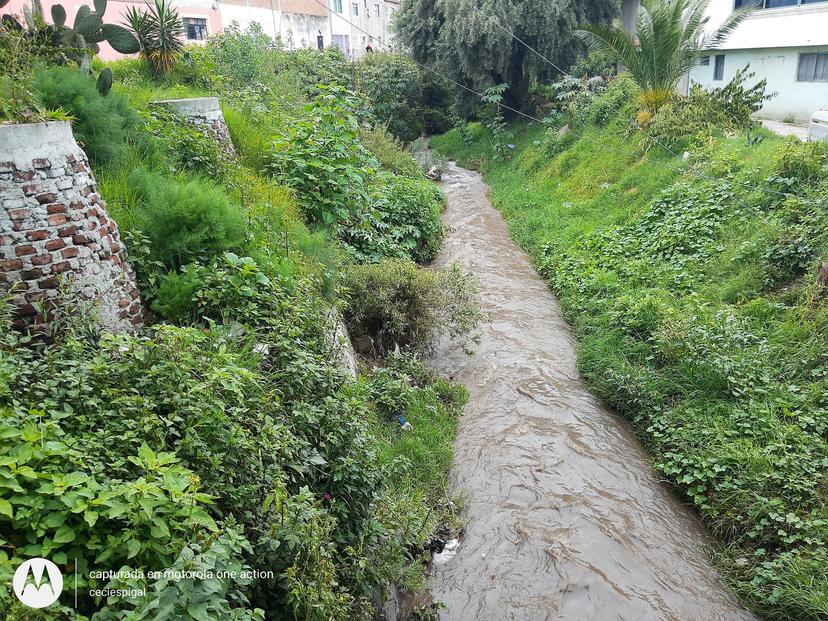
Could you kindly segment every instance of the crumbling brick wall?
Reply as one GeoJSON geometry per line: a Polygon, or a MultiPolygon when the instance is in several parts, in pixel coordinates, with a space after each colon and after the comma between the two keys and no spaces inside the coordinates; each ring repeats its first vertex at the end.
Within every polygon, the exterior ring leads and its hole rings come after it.
{"type": "Polygon", "coordinates": [[[142,324],[143,309],[134,273],[127,260],[127,251],[99,193],[86,156],[73,137],[69,122],[44,123],[0,126],[0,291],[13,295],[16,327],[37,329],[50,318],[38,309],[85,305],[103,328],[111,330],[130,330],[142,324]]]}

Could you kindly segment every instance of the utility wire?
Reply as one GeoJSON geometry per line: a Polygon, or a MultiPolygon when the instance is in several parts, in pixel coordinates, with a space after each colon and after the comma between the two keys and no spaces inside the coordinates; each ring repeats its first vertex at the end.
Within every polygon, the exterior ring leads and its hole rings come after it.
{"type": "MultiPolygon", "coordinates": [[[[471,5],[474,11],[490,20],[498,28],[510,36],[529,50],[564,76],[573,79],[577,79],[544,55],[539,52],[536,48],[530,45],[508,28],[492,15],[487,13],[477,6],[476,0],[472,0],[471,5]]],[[[672,156],[683,160],[683,158],[647,131],[637,123],[629,123],[633,128],[638,130],[672,156]]],[[[785,197],[793,197],[805,200],[793,194],[781,192],[765,187],[765,191],[785,197]]],[[[699,171],[690,171],[698,176],[710,180],[716,179],[706,175],[699,171]]],[[[620,107],[613,107],[616,115],[620,115],[622,111],[620,107]]]]}
{"type": "MultiPolygon", "coordinates": [[[[496,23],[500,28],[567,77],[573,77],[520,38],[491,16],[484,13],[473,3],[473,9],[496,23]]],[[[481,98],[485,97],[485,94],[461,83],[428,66],[414,58],[409,57],[416,64],[425,71],[437,76],[458,87],[481,98]]],[[[555,130],[561,129],[549,122],[499,102],[499,106],[534,122],[555,130]]],[[[570,128],[570,132],[577,137],[629,158],[628,152],[597,141],[570,128]]],[[[807,199],[793,194],[780,192],[764,187],[765,191],[785,197],[796,198],[810,204],[822,205],[821,201],[807,199]]],[[[360,32],[372,38],[374,36],[344,16],[338,14],[338,18],[347,23],[360,32]]],[[[745,209],[756,213],[764,218],[766,214],[757,208],[748,206],[738,197],[734,195],[734,199],[745,209]]],[[[716,178],[705,174],[690,167],[689,172],[699,178],[704,180],[716,182],[716,178]]],[[[647,161],[673,170],[673,166],[666,162],[651,159],[647,161]]],[[[666,151],[683,163],[684,159],[663,145],[661,145],[666,151]]],[[[330,12],[328,5],[320,0],[311,0],[330,12]]],[[[656,142],[660,143],[637,125],[632,125],[656,142]]],[[[382,41],[377,41],[383,46],[393,51],[390,45],[382,41]]],[[[621,112],[619,108],[614,108],[617,115],[621,112]]]]}

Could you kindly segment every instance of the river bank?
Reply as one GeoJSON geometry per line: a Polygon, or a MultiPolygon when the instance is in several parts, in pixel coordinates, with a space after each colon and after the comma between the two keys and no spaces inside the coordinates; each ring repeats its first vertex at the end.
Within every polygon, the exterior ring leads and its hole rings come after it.
{"type": "Polygon", "coordinates": [[[575,341],[544,281],[534,272],[528,257],[510,240],[505,222],[489,203],[485,184],[479,175],[450,164],[442,184],[449,200],[445,218],[449,233],[437,263],[441,267],[457,260],[480,280],[486,307],[493,317],[471,357],[455,344],[444,345],[433,358],[436,369],[467,386],[470,396],[455,444],[452,490],[465,498],[466,533],[455,558],[434,568],[434,598],[447,604],[443,617],[452,621],[510,619],[525,621],[537,619],[726,620],[755,618],[740,609],[709,563],[704,550],[706,537],[695,517],[671,495],[650,470],[644,452],[624,422],[600,404],[581,381],[575,364],[575,341]]]}
{"type": "Polygon", "coordinates": [[[629,421],[647,449],[656,472],[694,506],[716,541],[713,560],[744,603],[767,619],[828,619],[827,535],[828,517],[824,492],[828,464],[825,337],[828,320],[818,259],[825,254],[824,170],[828,162],[826,145],[787,142],[759,130],[762,140],[748,140],[745,134],[707,138],[691,146],[685,161],[654,150],[648,153],[627,131],[628,118],[601,127],[585,126],[562,145],[556,132],[535,124],[513,126],[515,145],[508,159],[492,160],[492,135],[475,123],[462,135],[456,130],[431,140],[436,151],[483,171],[494,204],[507,221],[512,238],[529,253],[536,268],[557,295],[563,313],[578,340],[578,368],[593,393],[629,421]]]}

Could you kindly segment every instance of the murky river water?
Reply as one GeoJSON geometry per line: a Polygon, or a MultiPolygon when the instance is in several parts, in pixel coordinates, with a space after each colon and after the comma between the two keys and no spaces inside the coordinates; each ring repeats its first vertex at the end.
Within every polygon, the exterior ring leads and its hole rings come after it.
{"type": "Polygon", "coordinates": [[[755,619],[741,609],[722,585],[705,552],[705,535],[694,518],[655,477],[638,442],[624,423],[589,394],[575,368],[575,342],[552,294],[531,266],[527,256],[510,240],[505,223],[488,201],[485,184],[478,174],[452,166],[442,182],[450,203],[444,219],[451,229],[437,265],[459,261],[480,279],[484,301],[493,318],[473,356],[466,356],[458,346],[448,345],[437,352],[433,364],[441,372],[466,385],[471,393],[455,445],[452,491],[467,496],[467,530],[458,553],[451,561],[435,568],[432,595],[447,606],[441,617],[450,621],[551,620],[584,621],[723,621],[755,619]]]}

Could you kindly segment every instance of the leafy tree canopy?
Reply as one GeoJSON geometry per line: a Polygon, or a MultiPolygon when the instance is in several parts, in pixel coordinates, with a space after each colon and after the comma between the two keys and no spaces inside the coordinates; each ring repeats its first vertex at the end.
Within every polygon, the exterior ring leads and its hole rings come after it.
{"type": "MultiPolygon", "coordinates": [[[[557,73],[552,66],[511,36],[509,30],[559,67],[568,68],[583,48],[573,34],[578,27],[590,23],[602,23],[610,20],[618,13],[620,0],[406,0],[396,23],[399,38],[415,58],[454,80],[478,91],[490,86],[504,83],[511,86],[504,96],[504,104],[519,109],[525,104],[531,81],[548,79],[557,73]]],[[[466,101],[474,97],[466,91],[466,101]]]]}

